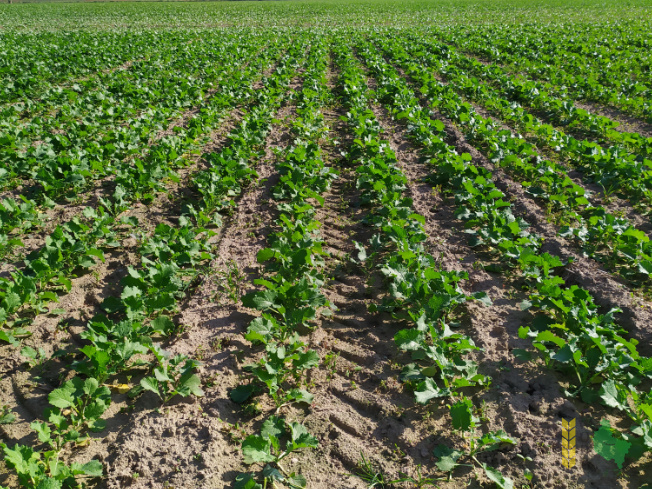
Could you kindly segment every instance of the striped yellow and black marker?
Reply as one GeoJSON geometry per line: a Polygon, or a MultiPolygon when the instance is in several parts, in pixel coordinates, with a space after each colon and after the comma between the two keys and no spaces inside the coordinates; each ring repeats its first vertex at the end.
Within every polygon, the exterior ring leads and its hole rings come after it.
{"type": "Polygon", "coordinates": [[[562,417],[562,465],[569,469],[575,466],[576,462],[576,419],[567,420],[562,417]]]}

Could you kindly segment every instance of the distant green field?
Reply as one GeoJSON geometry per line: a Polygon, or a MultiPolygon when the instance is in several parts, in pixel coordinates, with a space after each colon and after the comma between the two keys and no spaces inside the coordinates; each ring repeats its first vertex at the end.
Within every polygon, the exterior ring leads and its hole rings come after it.
{"type": "Polygon", "coordinates": [[[26,28],[33,27],[53,29],[70,27],[99,29],[126,26],[147,26],[192,27],[221,25],[320,26],[337,27],[367,25],[382,26],[444,24],[451,22],[476,23],[540,23],[570,21],[586,23],[597,21],[637,20],[650,23],[649,14],[650,0],[632,0],[620,2],[607,2],[600,0],[577,0],[573,1],[553,0],[376,0],[307,0],[303,1],[219,2],[153,2],[145,6],[142,2],[68,3],[44,3],[8,6],[0,6],[0,23],[5,29],[15,27],[26,28]]]}

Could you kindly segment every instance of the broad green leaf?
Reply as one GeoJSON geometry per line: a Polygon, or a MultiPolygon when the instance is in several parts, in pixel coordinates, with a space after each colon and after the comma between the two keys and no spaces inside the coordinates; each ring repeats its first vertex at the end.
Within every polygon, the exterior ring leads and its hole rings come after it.
{"type": "Polygon", "coordinates": [[[272,290],[266,290],[264,291],[260,291],[248,294],[242,297],[242,302],[245,307],[247,307],[264,311],[275,307],[275,302],[278,296],[278,293],[272,290]]]}
{"type": "Polygon", "coordinates": [[[522,361],[529,361],[532,359],[532,355],[529,351],[522,349],[512,349],[512,354],[518,359],[522,361]]]}
{"type": "Polygon", "coordinates": [[[75,391],[75,387],[71,381],[69,381],[60,388],[53,391],[48,395],[48,400],[50,404],[58,408],[63,409],[71,407],[74,403],[74,399],[73,395],[75,391]]]}
{"type": "Polygon", "coordinates": [[[614,460],[619,469],[622,469],[625,457],[629,451],[631,444],[627,441],[614,436],[613,431],[608,420],[603,419],[599,430],[594,434],[593,441],[595,452],[608,460],[614,460]]]}
{"type": "Polygon", "coordinates": [[[104,264],[105,260],[104,254],[101,250],[93,248],[86,250],[87,255],[93,256],[97,258],[104,264]]]}
{"type": "Polygon", "coordinates": [[[514,485],[512,480],[508,477],[504,477],[501,472],[494,468],[484,463],[482,465],[486,475],[491,481],[495,482],[498,488],[503,489],[513,489],[514,485]]]}
{"type": "Polygon", "coordinates": [[[484,305],[488,307],[492,305],[492,301],[488,294],[487,293],[483,291],[478,291],[480,292],[475,292],[472,294],[473,298],[479,301],[480,302],[484,305]]]}
{"type": "Polygon", "coordinates": [[[425,404],[433,398],[444,397],[448,396],[451,392],[447,389],[440,389],[432,378],[426,378],[424,381],[420,382],[418,386],[415,390],[415,397],[417,402],[421,404],[425,404]]]}
{"type": "Polygon", "coordinates": [[[293,362],[294,367],[298,369],[306,369],[314,367],[319,364],[319,357],[316,351],[312,350],[308,350],[307,352],[300,354],[299,358],[293,362]]]}
{"type": "Polygon", "coordinates": [[[291,401],[294,402],[310,404],[314,401],[314,395],[303,389],[294,388],[296,389],[292,389],[287,393],[286,398],[291,401]]]}
{"type": "Polygon", "coordinates": [[[537,342],[551,342],[560,348],[566,345],[566,341],[548,330],[541,332],[537,334],[536,339],[537,342]]]}
{"type": "Polygon", "coordinates": [[[46,477],[46,478],[41,480],[35,487],[35,489],[61,489],[62,487],[62,481],[60,481],[50,477],[46,477]]]}
{"type": "Polygon", "coordinates": [[[270,259],[274,256],[275,252],[275,251],[269,248],[265,248],[260,250],[257,254],[257,259],[258,263],[262,263],[270,259]]]}
{"type": "Polygon", "coordinates": [[[162,315],[152,321],[151,325],[154,331],[165,335],[169,334],[174,330],[175,326],[174,322],[168,316],[162,315]]]}
{"type": "Polygon", "coordinates": [[[569,345],[565,345],[565,346],[557,351],[552,357],[554,359],[560,362],[565,363],[570,362],[573,358],[573,353],[569,345]]]}
{"type": "Polygon", "coordinates": [[[151,391],[155,393],[160,396],[159,391],[158,385],[158,381],[155,377],[149,376],[151,377],[146,377],[140,380],[140,386],[145,390],[151,391]]]}
{"type": "Polygon", "coordinates": [[[3,450],[5,455],[5,462],[19,473],[28,473],[33,469],[37,470],[35,466],[40,459],[40,454],[34,451],[31,447],[16,444],[12,450],[8,446],[4,446],[3,450]]]}
{"type": "Polygon", "coordinates": [[[274,462],[277,458],[271,454],[271,441],[259,435],[250,435],[242,442],[242,450],[244,457],[244,463],[248,464],[274,462]]]}
{"type": "Polygon", "coordinates": [[[244,403],[248,399],[249,399],[254,392],[255,388],[254,384],[246,384],[235,387],[237,388],[231,390],[229,396],[233,402],[240,404],[244,403]]]}
{"type": "Polygon", "coordinates": [[[626,403],[627,399],[626,395],[622,395],[619,391],[616,384],[614,380],[611,379],[604,382],[600,390],[600,397],[607,406],[623,410],[629,409],[626,403]]]}
{"type": "Polygon", "coordinates": [[[414,328],[400,330],[395,336],[394,340],[397,346],[404,351],[414,351],[422,348],[422,345],[425,340],[425,333],[414,328]]]}
{"type": "Polygon", "coordinates": [[[282,418],[275,416],[270,416],[263,424],[261,428],[261,436],[266,439],[271,437],[280,438],[285,431],[285,422],[282,418]]]}
{"type": "Polygon", "coordinates": [[[94,477],[103,477],[103,467],[100,461],[96,460],[92,460],[82,465],[82,469],[87,476],[94,477]]]}
{"type": "Polygon", "coordinates": [[[201,388],[201,381],[198,375],[192,373],[188,373],[179,378],[179,385],[177,389],[177,392],[184,397],[185,397],[191,394],[200,397],[205,394],[201,388]]]}
{"type": "Polygon", "coordinates": [[[263,489],[263,486],[257,483],[254,478],[253,474],[244,474],[242,473],[237,475],[234,484],[234,489],[263,489]]]}
{"type": "Polygon", "coordinates": [[[291,438],[295,449],[302,448],[316,448],[318,445],[318,440],[313,436],[308,433],[306,427],[299,423],[291,423],[289,425],[291,432],[291,438]]]}
{"type": "Polygon", "coordinates": [[[35,421],[30,424],[30,426],[33,430],[37,432],[38,438],[42,443],[49,443],[51,440],[51,430],[47,423],[35,421]]]}
{"type": "Polygon", "coordinates": [[[355,247],[358,252],[357,257],[360,262],[362,262],[366,261],[367,257],[368,257],[365,249],[363,245],[356,241],[352,241],[355,247]]]}
{"type": "Polygon", "coordinates": [[[441,445],[437,445],[433,451],[434,456],[439,460],[436,463],[436,465],[441,471],[446,472],[450,472],[458,466],[457,461],[463,454],[462,452],[455,450],[451,449],[445,445],[439,444],[441,445]]]}
{"type": "Polygon", "coordinates": [[[450,407],[450,412],[454,429],[463,431],[467,431],[474,426],[472,410],[472,403],[468,398],[457,402],[450,407]]]}
{"type": "Polygon", "coordinates": [[[294,489],[304,489],[307,485],[307,480],[303,475],[299,474],[292,473],[287,479],[287,484],[294,489]]]}

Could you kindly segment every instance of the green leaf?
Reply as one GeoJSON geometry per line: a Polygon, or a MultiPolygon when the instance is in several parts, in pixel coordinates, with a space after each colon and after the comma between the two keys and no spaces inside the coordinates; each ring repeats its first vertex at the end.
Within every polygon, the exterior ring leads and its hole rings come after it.
{"type": "Polygon", "coordinates": [[[145,390],[151,391],[155,393],[160,397],[160,395],[158,385],[158,381],[155,377],[151,376],[150,377],[146,377],[140,380],[140,386],[145,390]]]}
{"type": "Polygon", "coordinates": [[[8,467],[13,468],[19,473],[29,473],[32,469],[37,470],[36,464],[40,459],[40,454],[35,452],[31,447],[20,445],[15,445],[13,450],[6,446],[2,447],[5,455],[5,462],[10,466],[8,467]]]}
{"type": "Polygon", "coordinates": [[[628,410],[627,400],[627,396],[622,394],[618,389],[615,381],[610,379],[604,382],[600,390],[600,397],[607,406],[623,410],[628,410]]]}
{"type": "Polygon", "coordinates": [[[565,340],[557,336],[549,330],[541,332],[537,334],[536,339],[537,342],[551,342],[560,348],[564,347],[566,344],[565,340]]]}
{"type": "Polygon", "coordinates": [[[485,434],[482,437],[479,441],[482,451],[493,451],[498,449],[505,445],[515,445],[519,441],[511,437],[505,432],[501,430],[498,431],[492,431],[485,434]]]}
{"type": "Polygon", "coordinates": [[[19,295],[13,292],[7,294],[4,298],[5,308],[8,310],[13,310],[20,306],[22,303],[21,299],[19,295]]]}
{"type": "Polygon", "coordinates": [[[17,341],[12,333],[8,331],[0,330],[0,341],[2,341],[6,342],[15,346],[19,346],[19,342],[17,341]]]}
{"type": "Polygon", "coordinates": [[[512,480],[508,477],[504,477],[501,472],[494,468],[484,463],[482,465],[486,475],[491,481],[495,482],[497,486],[501,489],[513,489],[514,485],[512,480]]]}
{"type": "Polygon", "coordinates": [[[314,399],[314,395],[303,389],[296,388],[291,390],[287,393],[286,397],[288,400],[293,402],[311,404],[314,399]]]}
{"type": "Polygon", "coordinates": [[[281,418],[276,416],[272,416],[263,423],[261,430],[261,436],[266,439],[268,439],[271,437],[279,438],[285,431],[285,421],[281,418]]]}
{"type": "MultiPolygon", "coordinates": [[[[85,394],[89,396],[93,396],[99,389],[99,383],[97,379],[91,377],[84,380],[83,387],[82,389],[85,394]]],[[[98,392],[98,395],[102,393],[103,392],[98,392]]],[[[110,395],[110,392],[107,394],[110,395]]]]}
{"type": "Polygon", "coordinates": [[[307,481],[304,476],[300,474],[296,474],[292,473],[287,479],[287,484],[294,489],[304,489],[307,485],[307,481]]]}
{"type": "Polygon", "coordinates": [[[16,416],[11,412],[5,412],[5,414],[0,415],[0,425],[6,424],[10,424],[16,421],[16,416]]]}
{"type": "Polygon", "coordinates": [[[487,293],[483,291],[478,291],[480,292],[473,292],[472,297],[480,302],[487,307],[492,305],[492,301],[488,294],[487,293]]]}
{"type": "Polygon", "coordinates": [[[174,322],[167,316],[163,315],[153,320],[151,324],[153,331],[165,335],[170,334],[174,330],[175,326],[174,322]]]}
{"type": "Polygon", "coordinates": [[[318,445],[318,440],[313,436],[309,434],[305,426],[299,423],[294,422],[289,425],[291,432],[291,437],[293,444],[293,449],[304,448],[316,448],[318,445]]]}
{"type": "Polygon", "coordinates": [[[33,430],[37,432],[38,438],[42,443],[49,443],[51,440],[51,430],[47,423],[35,421],[29,425],[33,430]]]}
{"type": "Polygon", "coordinates": [[[38,352],[32,348],[28,346],[25,347],[20,350],[21,355],[22,355],[32,360],[36,361],[38,358],[38,352]]]}
{"type": "Polygon", "coordinates": [[[98,258],[103,264],[105,261],[104,253],[101,250],[93,248],[86,250],[86,254],[98,258]]]}
{"type": "Polygon", "coordinates": [[[262,485],[258,484],[254,478],[253,474],[246,474],[242,473],[237,475],[235,481],[234,485],[234,489],[263,489],[262,485]]]}
{"type": "Polygon", "coordinates": [[[271,441],[259,435],[250,435],[242,442],[242,450],[244,457],[244,463],[248,464],[259,463],[274,462],[277,458],[271,454],[271,441]]]}
{"type": "Polygon", "coordinates": [[[131,297],[139,297],[142,295],[142,291],[140,288],[133,286],[126,286],[123,291],[121,295],[121,299],[127,299],[131,297]]]}
{"type": "Polygon", "coordinates": [[[103,468],[102,463],[97,460],[92,460],[80,466],[80,468],[86,476],[93,477],[103,477],[103,468]]]}
{"type": "Polygon", "coordinates": [[[74,399],[73,394],[76,390],[72,382],[70,381],[60,388],[53,391],[49,394],[48,399],[49,403],[54,406],[58,408],[63,409],[68,408],[74,405],[74,399]]]}
{"type": "Polygon", "coordinates": [[[201,388],[201,381],[198,375],[191,373],[187,373],[180,378],[178,387],[177,392],[184,397],[185,397],[191,394],[201,398],[205,394],[201,388]]]}
{"type": "Polygon", "coordinates": [[[608,420],[602,418],[601,423],[601,428],[594,434],[593,441],[595,452],[607,460],[614,460],[619,469],[622,469],[625,457],[629,451],[631,444],[627,441],[620,438],[614,437],[612,429],[608,420]]]}
{"type": "Polygon", "coordinates": [[[278,469],[274,468],[268,464],[267,464],[264,469],[263,468],[262,474],[264,478],[269,479],[276,481],[280,481],[281,482],[285,480],[284,476],[281,473],[278,469]]]}
{"type": "Polygon", "coordinates": [[[301,354],[297,360],[293,361],[293,366],[297,369],[306,369],[314,367],[319,364],[319,357],[316,351],[312,350],[308,350],[307,352],[301,354]]]}
{"type": "Polygon", "coordinates": [[[518,359],[525,362],[530,360],[532,359],[532,355],[529,351],[522,349],[512,349],[512,354],[518,359]]]}
{"type": "Polygon", "coordinates": [[[255,389],[255,384],[244,384],[237,387],[231,391],[229,395],[232,401],[241,404],[245,402],[254,393],[255,389]]]}
{"type": "Polygon", "coordinates": [[[49,477],[45,477],[47,478],[41,480],[35,487],[35,489],[61,489],[62,487],[62,482],[53,478],[49,477]]]}
{"type": "Polygon", "coordinates": [[[564,363],[570,362],[573,358],[573,353],[569,345],[565,345],[565,346],[557,351],[552,357],[555,360],[564,363]]]}
{"type": "Polygon", "coordinates": [[[360,262],[365,262],[368,257],[365,249],[363,245],[356,241],[352,241],[355,247],[358,252],[357,257],[360,262]]]}
{"type": "Polygon", "coordinates": [[[441,444],[437,445],[433,451],[434,456],[439,460],[436,463],[436,465],[441,471],[446,472],[450,472],[458,466],[457,461],[463,454],[462,452],[455,450],[451,449],[445,445],[441,444]]]}
{"type": "Polygon", "coordinates": [[[420,382],[415,390],[415,397],[417,402],[421,404],[425,404],[433,398],[444,397],[448,396],[451,392],[447,389],[440,389],[432,378],[428,378],[421,382],[420,382]]]}
{"type": "Polygon", "coordinates": [[[278,296],[277,292],[270,290],[266,290],[264,291],[260,291],[248,294],[242,297],[242,302],[243,306],[264,311],[273,308],[275,305],[275,301],[278,296]]]}
{"type": "Polygon", "coordinates": [[[397,346],[404,351],[414,351],[420,349],[425,341],[425,333],[414,328],[400,330],[395,336],[394,340],[397,346]]]}
{"type": "Polygon", "coordinates": [[[638,272],[647,275],[651,275],[652,273],[652,262],[644,260],[638,263],[638,272]]]}
{"type": "Polygon", "coordinates": [[[262,263],[270,259],[274,256],[275,252],[275,251],[269,248],[265,248],[260,250],[257,254],[257,259],[258,263],[262,263]]]}
{"type": "Polygon", "coordinates": [[[465,398],[452,405],[450,408],[450,412],[452,419],[453,428],[457,430],[467,431],[474,426],[472,410],[472,404],[471,400],[465,398]]]}
{"type": "Polygon", "coordinates": [[[253,343],[257,342],[266,343],[272,336],[276,329],[276,325],[275,321],[263,315],[262,317],[255,318],[249,325],[245,338],[253,343]]]}

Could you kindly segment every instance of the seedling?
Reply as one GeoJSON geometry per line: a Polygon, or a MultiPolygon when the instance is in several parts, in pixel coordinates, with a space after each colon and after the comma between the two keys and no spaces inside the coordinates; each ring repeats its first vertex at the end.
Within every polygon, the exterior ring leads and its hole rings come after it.
{"type": "Polygon", "coordinates": [[[16,421],[16,417],[11,411],[10,407],[3,404],[0,410],[0,424],[10,424],[16,421]]]}
{"type": "Polygon", "coordinates": [[[28,346],[21,348],[21,355],[27,358],[27,363],[29,364],[30,368],[41,367],[47,358],[46,352],[43,348],[39,348],[38,351],[28,346]]]}
{"type": "Polygon", "coordinates": [[[189,358],[183,355],[177,355],[172,357],[166,352],[158,347],[153,345],[150,349],[157,359],[158,366],[154,368],[154,375],[143,378],[140,382],[140,387],[144,390],[148,390],[154,392],[161,400],[164,405],[168,402],[175,396],[180,395],[185,398],[190,395],[201,397],[204,393],[200,386],[201,382],[199,376],[195,373],[197,369],[201,364],[197,361],[189,358]]]}
{"type": "Polygon", "coordinates": [[[241,474],[236,477],[235,489],[262,489],[269,484],[282,483],[294,489],[304,489],[307,483],[305,477],[295,472],[288,473],[280,463],[284,458],[293,453],[305,448],[316,448],[318,444],[317,439],[308,433],[305,427],[299,423],[287,421],[276,416],[272,416],[264,422],[260,434],[248,436],[242,443],[242,449],[244,456],[244,462],[249,465],[266,463],[264,469],[257,475],[249,473],[241,474]],[[281,444],[285,440],[285,447],[281,444]]]}
{"type": "Polygon", "coordinates": [[[467,459],[474,463],[465,465],[481,467],[487,477],[501,489],[509,489],[513,488],[513,482],[509,477],[505,477],[496,469],[478,460],[477,455],[483,452],[498,450],[504,446],[514,445],[518,442],[502,431],[482,433],[476,433],[477,424],[480,420],[474,414],[473,404],[470,399],[463,397],[457,402],[449,406],[453,428],[461,433],[468,443],[468,450],[462,451],[452,449],[444,445],[438,445],[433,452],[438,459],[437,466],[442,472],[447,472],[450,480],[452,473],[458,466],[464,465],[457,461],[467,459]]]}
{"type": "Polygon", "coordinates": [[[360,452],[361,459],[358,463],[357,469],[355,472],[347,475],[358,477],[366,483],[368,489],[385,489],[391,482],[386,481],[386,477],[381,468],[377,466],[372,462],[366,458],[363,452],[360,452]]]}

